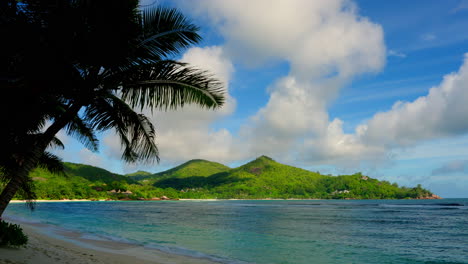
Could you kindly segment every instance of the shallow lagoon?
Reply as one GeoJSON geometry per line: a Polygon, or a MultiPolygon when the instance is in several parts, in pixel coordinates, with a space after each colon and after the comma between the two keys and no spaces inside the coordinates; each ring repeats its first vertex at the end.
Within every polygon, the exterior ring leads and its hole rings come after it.
{"type": "Polygon", "coordinates": [[[23,204],[11,204],[6,213],[9,217],[48,224],[52,227],[81,232],[83,237],[99,240],[117,240],[174,253],[208,258],[226,263],[468,263],[468,199],[446,199],[442,200],[354,200],[246,201],[161,201],[37,203],[37,209],[31,214],[23,204]]]}

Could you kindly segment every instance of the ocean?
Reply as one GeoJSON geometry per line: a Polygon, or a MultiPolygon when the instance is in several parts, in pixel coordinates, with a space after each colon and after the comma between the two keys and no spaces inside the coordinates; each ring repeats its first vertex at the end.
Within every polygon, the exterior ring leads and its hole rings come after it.
{"type": "Polygon", "coordinates": [[[293,264],[328,263],[428,263],[468,263],[468,199],[445,199],[439,200],[241,200],[199,201],[144,201],[37,203],[36,211],[30,212],[24,204],[10,204],[6,212],[6,217],[45,224],[50,227],[76,232],[89,239],[121,241],[172,253],[211,259],[224,263],[289,263],[293,264]]]}

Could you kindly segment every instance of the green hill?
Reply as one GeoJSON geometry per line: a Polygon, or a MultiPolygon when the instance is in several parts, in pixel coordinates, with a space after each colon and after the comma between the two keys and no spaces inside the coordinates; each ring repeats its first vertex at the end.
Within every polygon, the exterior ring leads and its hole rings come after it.
{"type": "MultiPolygon", "coordinates": [[[[433,195],[430,191],[424,189],[419,185],[413,188],[403,187],[388,182],[370,178],[359,173],[351,175],[331,176],[310,171],[279,163],[268,157],[262,156],[244,165],[232,169],[219,163],[202,160],[192,160],[171,169],[156,174],[140,171],[131,174],[123,175],[116,174],[100,168],[82,164],[64,163],[65,168],[65,175],[54,175],[41,168],[37,168],[31,173],[38,199],[146,199],[164,196],[175,198],[260,199],[264,198],[333,199],[399,199],[423,197],[433,195]]],[[[20,200],[19,194],[16,198],[20,200]]]]}
{"type": "Polygon", "coordinates": [[[218,173],[230,170],[230,168],[222,164],[215,162],[208,161],[200,159],[194,159],[180,165],[171,169],[159,173],[155,173],[153,177],[162,178],[185,178],[195,176],[206,177],[218,173]]]}
{"type": "Polygon", "coordinates": [[[132,173],[123,175],[127,177],[128,177],[134,180],[141,180],[152,176],[153,174],[149,172],[143,171],[139,171],[132,173]]]}
{"type": "Polygon", "coordinates": [[[65,171],[65,175],[59,175],[53,174],[41,168],[34,169],[30,174],[35,184],[35,191],[39,199],[72,199],[99,198],[103,199],[110,198],[107,192],[113,189],[126,189],[125,185],[133,184],[137,184],[137,182],[127,177],[110,172],[104,169],[88,165],[79,164],[64,162],[65,171]]]}
{"type": "Polygon", "coordinates": [[[322,175],[298,168],[278,163],[266,156],[262,156],[257,159],[237,168],[204,177],[193,176],[180,179],[168,178],[170,179],[162,179],[156,182],[154,186],[165,188],[170,187],[178,189],[191,188],[207,189],[221,198],[256,198],[279,197],[285,197],[285,192],[294,194],[296,189],[306,184],[312,189],[318,180],[323,177],[322,175]]]}
{"type": "Polygon", "coordinates": [[[159,178],[155,180],[154,186],[159,188],[181,190],[179,197],[190,198],[231,198],[248,199],[271,198],[316,198],[327,199],[331,198],[344,199],[390,199],[413,198],[431,195],[429,191],[423,189],[419,186],[414,188],[399,187],[395,184],[370,178],[358,173],[353,175],[333,176],[328,176],[287,165],[281,164],[266,156],[262,156],[240,167],[207,176],[202,176],[186,174],[182,177],[159,178]]]}
{"type": "Polygon", "coordinates": [[[99,182],[109,184],[116,181],[121,181],[125,182],[129,184],[136,183],[136,181],[130,178],[118,174],[112,173],[104,169],[88,165],[64,162],[65,170],[66,175],[71,176],[75,176],[82,177],[90,181],[95,182],[99,182]]]}

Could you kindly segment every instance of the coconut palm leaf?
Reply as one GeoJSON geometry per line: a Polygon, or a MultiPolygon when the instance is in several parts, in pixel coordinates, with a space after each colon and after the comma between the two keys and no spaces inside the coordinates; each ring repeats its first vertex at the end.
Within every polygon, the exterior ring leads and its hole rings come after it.
{"type": "Polygon", "coordinates": [[[49,152],[44,152],[44,153],[40,158],[38,162],[38,166],[47,170],[52,173],[59,174],[64,174],[64,167],[61,159],[57,156],[49,152]]]}
{"type": "Polygon", "coordinates": [[[109,94],[106,98],[100,98],[92,105],[87,108],[85,115],[88,123],[92,124],[94,129],[102,131],[112,128],[116,131],[120,138],[124,149],[122,157],[125,161],[130,162],[142,161],[146,160],[151,161],[159,161],[159,153],[156,145],[154,141],[155,135],[154,127],[150,121],[146,116],[137,113],[127,104],[122,100],[113,94],[109,94]]]}
{"type": "Polygon", "coordinates": [[[81,142],[85,147],[92,151],[98,151],[98,140],[94,132],[92,127],[84,121],[77,115],[75,116],[68,124],[66,128],[67,134],[75,138],[81,142]]]}
{"type": "Polygon", "coordinates": [[[50,143],[49,142],[48,148],[55,148],[64,149],[65,147],[62,141],[56,137],[54,137],[50,143]]]}
{"type": "Polygon", "coordinates": [[[137,53],[143,62],[153,62],[167,58],[170,56],[178,54],[184,49],[199,42],[201,38],[197,32],[199,29],[196,25],[192,24],[185,16],[176,9],[159,6],[155,8],[145,8],[142,12],[141,26],[142,28],[141,40],[137,47],[137,53]]]}
{"type": "Polygon", "coordinates": [[[141,109],[145,108],[166,110],[169,109],[175,109],[189,103],[193,103],[198,105],[203,108],[219,108],[224,102],[224,91],[223,84],[205,71],[200,70],[190,67],[184,63],[167,60],[150,65],[146,65],[132,68],[121,75],[125,76],[121,91],[123,100],[129,103],[132,107],[141,109]]]}

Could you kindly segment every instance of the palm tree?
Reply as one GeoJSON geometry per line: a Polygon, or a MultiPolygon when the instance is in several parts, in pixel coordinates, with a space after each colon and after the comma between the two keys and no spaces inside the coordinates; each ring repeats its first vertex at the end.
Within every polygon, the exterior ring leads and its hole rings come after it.
{"type": "Polygon", "coordinates": [[[0,161],[4,179],[8,182],[0,195],[0,217],[12,198],[19,189],[28,191],[30,186],[29,171],[40,165],[57,170],[57,158],[45,151],[50,145],[62,145],[54,136],[64,128],[68,134],[77,137],[91,150],[96,151],[98,147],[97,132],[113,129],[120,137],[123,150],[122,159],[127,162],[148,161],[159,161],[158,149],[154,142],[155,132],[153,125],[148,118],[140,112],[144,109],[159,110],[177,109],[191,102],[210,109],[219,108],[224,102],[224,85],[207,73],[171,59],[184,49],[200,41],[197,28],[177,10],[163,7],[155,7],[139,11],[137,1],[95,1],[59,0],[52,4],[48,1],[27,0],[23,2],[14,15],[22,14],[22,23],[32,32],[34,47],[29,47],[28,43],[16,40],[16,44],[25,46],[12,60],[19,78],[8,77],[7,87],[13,87],[19,97],[2,103],[2,122],[13,124],[1,137],[8,147],[1,150],[0,161]],[[18,104],[20,109],[9,114],[3,110],[18,109],[18,104]],[[31,114],[30,102],[35,108],[31,114]]]}

